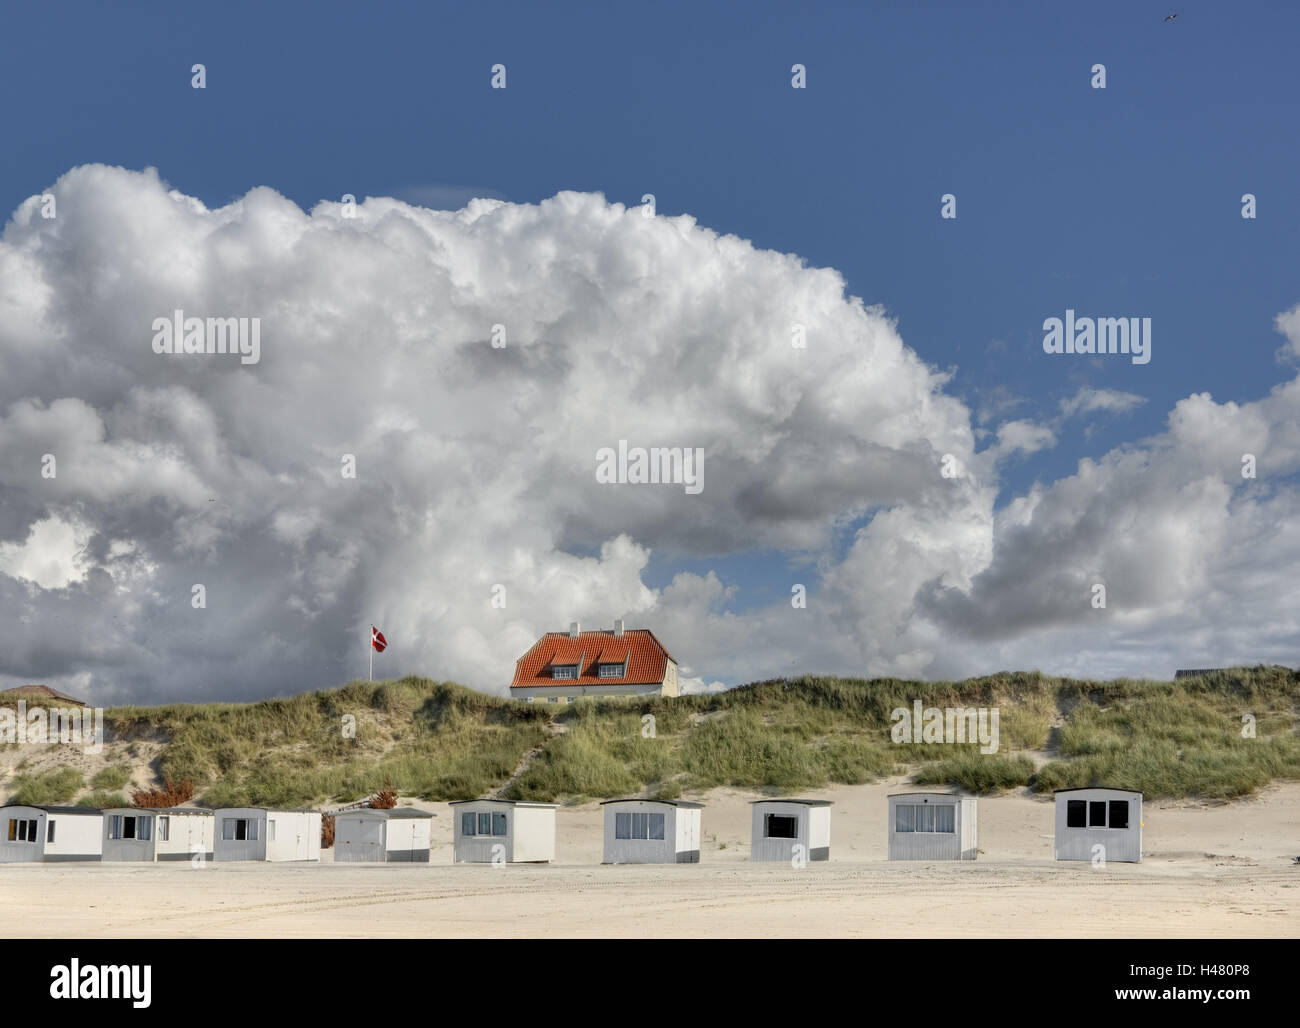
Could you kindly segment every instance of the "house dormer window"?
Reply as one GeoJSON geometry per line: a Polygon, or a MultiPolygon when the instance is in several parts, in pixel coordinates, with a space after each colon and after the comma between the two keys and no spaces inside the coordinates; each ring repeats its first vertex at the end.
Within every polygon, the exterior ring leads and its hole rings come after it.
{"type": "Polygon", "coordinates": [[[625,663],[603,663],[599,665],[599,678],[620,678],[625,676],[626,671],[626,667],[625,663]]]}
{"type": "Polygon", "coordinates": [[[555,665],[553,668],[553,679],[577,679],[577,665],[555,665]]]}

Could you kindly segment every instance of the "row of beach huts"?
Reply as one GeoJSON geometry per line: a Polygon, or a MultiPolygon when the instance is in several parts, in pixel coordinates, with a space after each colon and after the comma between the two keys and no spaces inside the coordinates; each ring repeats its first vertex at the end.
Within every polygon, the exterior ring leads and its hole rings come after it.
{"type": "MultiPolygon", "coordinates": [[[[0,862],[213,860],[219,862],[256,861],[291,862],[321,860],[321,811],[255,808],[108,808],[9,805],[0,807],[0,862]]],[[[453,801],[455,863],[543,863],[555,861],[556,804],[491,799],[453,801]]],[[[1106,861],[1139,862],[1142,849],[1142,793],[1124,789],[1090,788],[1055,792],[1055,860],[1095,860],[1099,851],[1106,861]]],[[[699,862],[703,804],[677,800],[624,799],[604,801],[604,864],[699,862]]],[[[975,860],[977,856],[977,798],[950,793],[910,792],[888,796],[888,855],[891,860],[975,860]]],[[[334,862],[430,862],[433,813],[408,807],[389,809],[358,808],[334,812],[334,862]]],[[[830,800],[784,798],[753,800],[751,861],[824,861],[830,858],[830,800]]]]}

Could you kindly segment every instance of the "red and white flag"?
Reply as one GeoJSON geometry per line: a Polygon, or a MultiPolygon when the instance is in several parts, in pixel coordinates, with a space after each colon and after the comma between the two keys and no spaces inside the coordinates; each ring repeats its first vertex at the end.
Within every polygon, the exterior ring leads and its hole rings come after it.
{"type": "Polygon", "coordinates": [[[371,644],[376,652],[383,652],[386,648],[387,644],[384,634],[372,625],[372,629],[371,644]]]}

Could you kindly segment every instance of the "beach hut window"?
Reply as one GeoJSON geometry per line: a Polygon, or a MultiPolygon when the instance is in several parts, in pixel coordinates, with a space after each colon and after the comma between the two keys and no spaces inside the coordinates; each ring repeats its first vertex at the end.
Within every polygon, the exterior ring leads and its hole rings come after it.
{"type": "Polygon", "coordinates": [[[942,804],[932,808],[934,820],[934,832],[938,833],[953,834],[955,830],[955,806],[947,804],[942,804]]]}
{"type": "Polygon", "coordinates": [[[896,808],[896,833],[912,833],[916,831],[915,822],[916,806],[899,804],[896,808]]]}
{"type": "Polygon", "coordinates": [[[1087,828],[1086,814],[1087,802],[1080,800],[1068,800],[1067,805],[1067,827],[1074,828],[1087,828]]]}
{"type": "Polygon", "coordinates": [[[276,841],[276,822],[273,818],[268,821],[268,841],[276,841]]]}
{"type": "Polygon", "coordinates": [[[257,823],[254,819],[228,818],[223,820],[223,839],[229,841],[254,841],[258,840],[257,823]]]}
{"type": "Polygon", "coordinates": [[[115,840],[120,839],[122,830],[121,826],[122,822],[122,815],[111,815],[109,821],[109,829],[108,838],[115,840]]]}
{"type": "Polygon", "coordinates": [[[1126,829],[1130,826],[1128,816],[1129,810],[1128,800],[1111,800],[1109,804],[1109,827],[1113,829],[1126,829]]]}
{"type": "Polygon", "coordinates": [[[1107,805],[1105,801],[1089,801],[1089,827],[1106,827],[1106,807],[1107,805]]]}
{"type": "Polygon", "coordinates": [[[16,827],[17,823],[16,819],[8,819],[8,826],[7,841],[17,841],[16,827]]]}
{"type": "Polygon", "coordinates": [[[47,826],[47,843],[53,843],[55,840],[55,826],[56,822],[53,820],[49,820],[47,826]]]}
{"type": "Polygon", "coordinates": [[[136,836],[136,818],[128,816],[123,819],[123,838],[128,839],[134,839],[136,836]]]}
{"type": "Polygon", "coordinates": [[[9,841],[37,842],[37,821],[24,819],[17,820],[11,819],[9,826],[9,841]]]}
{"type": "Polygon", "coordinates": [[[649,836],[651,840],[664,840],[664,826],[665,820],[663,814],[653,813],[649,815],[649,836]]]}
{"type": "Polygon", "coordinates": [[[151,837],[152,818],[147,816],[143,816],[136,819],[137,823],[137,828],[136,837],[141,840],[148,841],[151,837]]]}
{"type": "Polygon", "coordinates": [[[504,812],[467,812],[462,814],[461,829],[463,836],[493,836],[504,837],[507,833],[507,818],[504,812]]]}
{"type": "Polygon", "coordinates": [[[797,829],[798,825],[798,818],[794,816],[771,814],[766,814],[765,819],[765,838],[794,839],[798,837],[797,829]]]}
{"type": "Polygon", "coordinates": [[[631,813],[617,813],[615,816],[615,826],[616,830],[615,834],[617,839],[631,839],[631,813]]]}
{"type": "Polygon", "coordinates": [[[158,839],[165,842],[169,840],[169,816],[159,816],[159,830],[158,839]]]}

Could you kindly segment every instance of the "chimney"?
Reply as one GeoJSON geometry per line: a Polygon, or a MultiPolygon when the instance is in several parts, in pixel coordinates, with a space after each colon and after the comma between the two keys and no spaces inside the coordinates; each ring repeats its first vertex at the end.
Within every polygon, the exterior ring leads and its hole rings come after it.
{"type": "Polygon", "coordinates": [[[576,620],[571,622],[569,629],[569,638],[576,638],[579,636],[580,628],[580,623],[576,620]]]}
{"type": "Polygon", "coordinates": [[[624,623],[623,619],[615,619],[614,624],[614,636],[620,638],[624,635],[624,623]]]}

